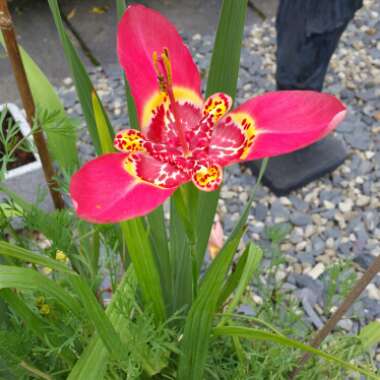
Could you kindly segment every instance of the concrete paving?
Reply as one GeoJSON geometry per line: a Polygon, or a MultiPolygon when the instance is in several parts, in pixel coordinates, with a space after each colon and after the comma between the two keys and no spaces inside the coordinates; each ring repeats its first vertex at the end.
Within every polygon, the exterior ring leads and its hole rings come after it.
{"type": "MultiPolygon", "coordinates": [[[[19,42],[33,57],[54,85],[60,85],[63,78],[67,77],[69,73],[58,36],[49,9],[46,0],[33,0],[33,2],[25,0],[16,0],[10,4],[19,42]]],[[[60,4],[63,12],[68,19],[72,29],[88,48],[95,59],[103,66],[116,63],[116,12],[114,0],[61,0],[60,4]]],[[[213,34],[216,30],[221,0],[140,0],[139,2],[152,7],[163,13],[175,23],[178,29],[184,31],[188,34],[213,34]]],[[[18,94],[7,58],[0,47],[0,103],[18,100],[18,94]]],[[[254,4],[268,17],[272,17],[275,13],[278,0],[253,0],[254,4]]],[[[262,22],[259,13],[254,11],[253,7],[248,7],[247,24],[262,22]]],[[[77,39],[72,38],[87,66],[92,64],[86,57],[77,39]]]]}

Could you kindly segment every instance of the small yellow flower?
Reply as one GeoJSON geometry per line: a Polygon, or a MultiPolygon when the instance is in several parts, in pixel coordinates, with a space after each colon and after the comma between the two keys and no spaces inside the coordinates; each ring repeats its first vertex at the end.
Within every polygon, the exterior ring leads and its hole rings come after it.
{"type": "Polygon", "coordinates": [[[37,297],[35,302],[37,306],[38,307],[40,308],[45,302],[45,298],[42,296],[38,296],[40,297],[37,297]]]}
{"type": "Polygon", "coordinates": [[[50,306],[48,304],[44,304],[42,305],[41,305],[39,309],[41,314],[45,316],[49,315],[51,311],[50,306]]]}
{"type": "Polygon", "coordinates": [[[65,253],[63,251],[59,250],[57,250],[56,253],[55,257],[57,261],[61,262],[65,264],[67,264],[69,260],[65,253]]]}

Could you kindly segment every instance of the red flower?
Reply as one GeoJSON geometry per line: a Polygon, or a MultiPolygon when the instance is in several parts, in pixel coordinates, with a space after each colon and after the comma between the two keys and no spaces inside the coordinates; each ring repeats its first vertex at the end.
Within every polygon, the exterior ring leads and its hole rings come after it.
{"type": "Polygon", "coordinates": [[[191,181],[201,190],[213,191],[222,183],[222,167],[239,162],[288,153],[306,146],[324,137],[342,120],[345,114],[345,106],[333,96],[310,91],[285,91],[273,92],[252,98],[231,112],[232,99],[227,94],[216,93],[204,101],[201,94],[199,72],[187,48],[173,25],[159,13],[140,5],[133,5],[128,8],[119,24],[118,33],[118,53],[120,62],[123,67],[137,107],[140,131],[128,129],[116,134],[114,145],[121,152],[103,155],[85,164],[72,178],[70,192],[79,217],[92,222],[105,223],[116,222],[147,214],[167,199],[181,184],[191,181]]]}

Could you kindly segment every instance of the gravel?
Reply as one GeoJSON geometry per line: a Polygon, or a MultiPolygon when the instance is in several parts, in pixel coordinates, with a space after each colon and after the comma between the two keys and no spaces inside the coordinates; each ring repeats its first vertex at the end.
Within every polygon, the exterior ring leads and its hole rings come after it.
{"type": "MultiPolygon", "coordinates": [[[[373,0],[365,0],[364,5],[346,31],[332,60],[325,82],[325,91],[333,93],[347,104],[349,112],[347,118],[338,128],[336,134],[346,144],[350,154],[346,162],[333,173],[285,197],[277,198],[265,187],[259,186],[251,213],[248,232],[253,241],[266,242],[265,227],[287,222],[293,227],[280,246],[285,264],[284,288],[290,289],[294,286],[300,290],[306,289],[299,296],[307,317],[316,328],[328,317],[323,307],[324,284],[319,280],[319,276],[329,276],[334,264],[352,262],[351,267],[359,277],[380,252],[380,219],[379,215],[380,199],[380,106],[377,100],[380,96],[380,21],[380,2],[373,0]]],[[[275,88],[275,37],[274,20],[269,20],[246,29],[239,76],[239,89],[235,103],[240,104],[250,97],[275,88]]],[[[219,204],[219,212],[227,235],[232,229],[256,180],[247,168],[235,165],[227,170],[219,204]]],[[[116,129],[126,128],[128,124],[123,85],[118,65],[111,65],[105,68],[97,68],[90,71],[92,79],[116,129]]],[[[380,280],[376,279],[358,301],[354,316],[341,321],[339,326],[345,331],[356,332],[358,327],[380,317],[380,280]]],[[[211,57],[212,37],[197,34],[191,37],[183,35],[204,76],[211,57]]],[[[81,117],[71,78],[66,78],[60,91],[69,113],[81,117]]],[[[83,160],[88,159],[93,153],[90,137],[82,122],[79,147],[83,160]]]]}

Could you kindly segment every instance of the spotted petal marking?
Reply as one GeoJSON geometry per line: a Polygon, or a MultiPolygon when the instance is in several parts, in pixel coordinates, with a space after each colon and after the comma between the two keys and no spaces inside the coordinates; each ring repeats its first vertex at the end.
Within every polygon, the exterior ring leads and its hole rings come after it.
{"type": "Polygon", "coordinates": [[[120,132],[115,136],[114,143],[114,147],[118,150],[122,152],[144,152],[145,150],[144,146],[145,140],[144,136],[138,131],[134,129],[127,129],[120,132]]]}
{"type": "Polygon", "coordinates": [[[202,112],[202,116],[205,118],[210,118],[213,124],[218,122],[230,109],[232,105],[232,98],[228,95],[224,93],[220,92],[212,95],[205,101],[202,112]]]}
{"type": "Polygon", "coordinates": [[[228,95],[220,92],[212,95],[205,101],[202,110],[202,118],[198,125],[188,137],[191,149],[193,150],[194,155],[198,156],[200,152],[201,152],[207,148],[211,138],[213,130],[217,122],[228,112],[232,105],[232,98],[228,95]]]}
{"type": "Polygon", "coordinates": [[[174,188],[189,180],[190,178],[182,173],[183,172],[167,162],[162,162],[157,160],[150,155],[138,152],[139,153],[130,154],[124,161],[124,168],[131,176],[139,178],[141,180],[162,188],[174,188]]]}
{"type": "Polygon", "coordinates": [[[231,164],[245,159],[248,155],[257,134],[254,119],[249,114],[242,112],[237,113],[231,113],[216,126],[213,133],[209,147],[209,156],[219,164],[223,166],[231,164]]]}
{"type": "Polygon", "coordinates": [[[220,166],[216,164],[210,165],[201,165],[198,169],[193,175],[192,180],[196,187],[204,191],[213,191],[217,189],[220,185],[222,181],[223,177],[223,172],[220,166]]]}

